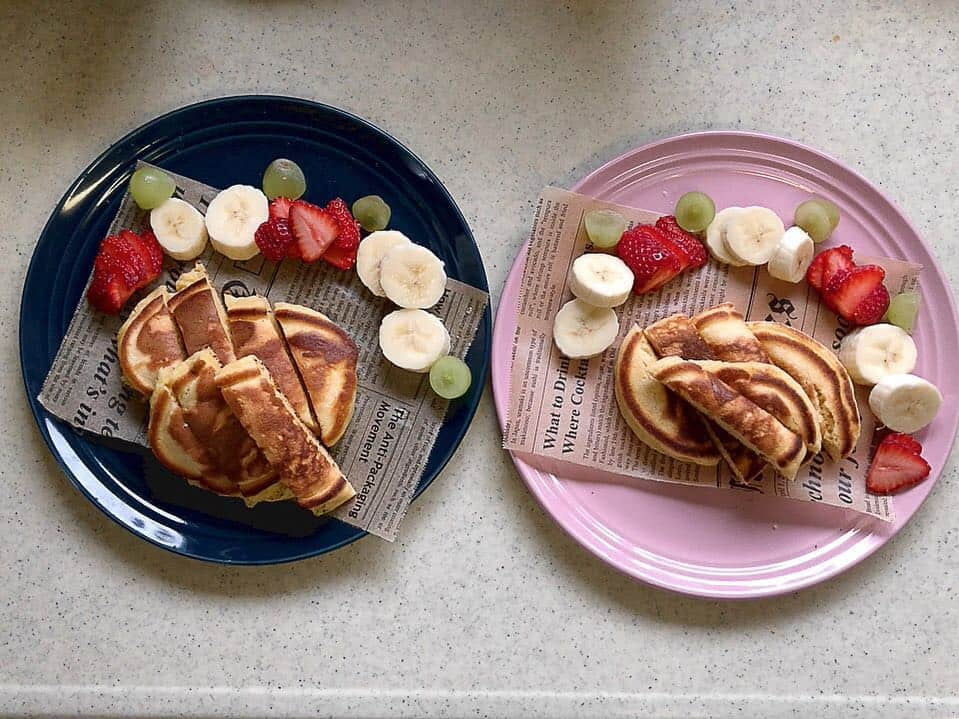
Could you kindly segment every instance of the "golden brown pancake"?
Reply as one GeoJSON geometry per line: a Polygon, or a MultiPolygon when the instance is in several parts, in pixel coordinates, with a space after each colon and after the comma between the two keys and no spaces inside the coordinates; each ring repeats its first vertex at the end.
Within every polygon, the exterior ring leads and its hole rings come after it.
{"type": "Polygon", "coordinates": [[[186,357],[178,329],[167,306],[167,300],[170,294],[164,287],[159,287],[148,294],[136,305],[128,318],[119,329],[117,336],[118,359],[124,381],[135,390],[148,397],[152,394],[159,370],[176,365],[186,357]]]}
{"type": "Polygon", "coordinates": [[[239,297],[226,296],[227,319],[238,358],[254,354],[265,364],[275,382],[290,403],[300,420],[315,434],[319,429],[313,416],[304,386],[289,354],[281,333],[273,316],[268,301],[261,296],[239,297]]]}
{"type": "Polygon", "coordinates": [[[838,461],[854,452],[861,430],[861,420],[852,382],[846,370],[832,351],[808,335],[788,326],[773,322],[749,322],[748,327],[760,342],[773,363],[789,374],[803,389],[817,410],[822,436],[822,448],[832,461],[838,461]]]}
{"type": "Polygon", "coordinates": [[[740,362],[696,361],[698,365],[779,420],[782,424],[802,438],[808,454],[812,457],[820,451],[822,438],[818,422],[818,415],[814,406],[800,385],[790,376],[776,365],[758,362],[740,362]]]}
{"type": "Polygon", "coordinates": [[[805,454],[805,446],[801,437],[788,429],[773,416],[695,363],[674,357],[668,357],[659,360],[649,368],[649,373],[754,452],[762,457],[787,479],[794,479],[805,454]]]}
{"type": "Polygon", "coordinates": [[[656,451],[681,461],[708,466],[716,465],[721,458],[707,433],[701,417],[687,404],[650,376],[648,369],[658,359],[640,327],[634,326],[625,337],[618,351],[615,367],[614,387],[621,414],[629,426],[639,439],[656,451]]]}
{"type": "Polygon", "coordinates": [[[644,333],[647,339],[659,357],[676,356],[691,360],[703,360],[716,359],[716,357],[695,328],[688,316],[681,314],[676,314],[662,319],[646,327],[644,333]]]}
{"type": "MultiPolygon", "coordinates": [[[[691,321],[711,351],[715,359],[731,362],[770,362],[760,343],[750,331],[742,316],[732,303],[724,303],[707,309],[693,317],[691,321]]],[[[687,359],[699,359],[695,357],[683,356],[687,359]]]]}
{"type": "Polygon", "coordinates": [[[211,454],[188,425],[182,408],[165,382],[165,375],[169,370],[162,370],[159,375],[157,384],[151,396],[148,432],[148,442],[155,456],[170,471],[187,479],[192,484],[196,484],[219,494],[232,495],[239,493],[236,484],[220,472],[211,454]]]}
{"type": "MultiPolygon", "coordinates": [[[[758,341],[749,331],[742,316],[732,303],[723,303],[707,309],[691,318],[691,322],[705,342],[716,359],[731,362],[769,362],[758,341]]],[[[742,481],[749,481],[760,474],[765,464],[761,458],[720,429],[716,428],[714,435],[720,450],[735,476],[742,481]]]]}
{"type": "Polygon", "coordinates": [[[328,512],[354,496],[355,492],[334,461],[314,435],[298,417],[286,397],[277,387],[264,363],[252,354],[221,368],[216,375],[216,382],[227,402],[241,423],[279,474],[282,482],[293,492],[299,505],[309,509],[318,515],[328,512]]]}
{"type": "Polygon", "coordinates": [[[326,446],[332,446],[341,438],[353,414],[357,386],[356,369],[358,354],[356,345],[347,333],[324,315],[307,307],[281,302],[274,304],[273,314],[281,329],[289,350],[305,386],[319,427],[321,440],[326,446]]]}
{"type": "MultiPolygon", "coordinates": [[[[711,349],[701,336],[690,318],[682,314],[676,314],[660,320],[645,328],[644,334],[659,357],[675,356],[690,360],[714,360],[715,356],[711,349]]],[[[707,433],[722,458],[736,477],[743,482],[750,481],[762,472],[765,465],[764,461],[720,427],[703,418],[703,422],[707,433]]]]}
{"type": "Polygon", "coordinates": [[[276,473],[230,409],[215,382],[215,374],[221,367],[212,350],[206,348],[192,355],[165,375],[165,383],[182,409],[183,419],[201,445],[205,447],[219,473],[231,479],[244,497],[253,499],[251,503],[270,498],[282,498],[290,496],[280,484],[276,473]],[[274,490],[267,496],[258,496],[269,488],[274,490]]]}
{"type": "Polygon", "coordinates": [[[223,365],[236,359],[226,322],[226,317],[219,294],[212,286],[204,266],[198,262],[193,270],[180,276],[176,284],[177,291],[167,302],[180,331],[185,351],[188,356],[206,347],[210,347],[223,365]]]}

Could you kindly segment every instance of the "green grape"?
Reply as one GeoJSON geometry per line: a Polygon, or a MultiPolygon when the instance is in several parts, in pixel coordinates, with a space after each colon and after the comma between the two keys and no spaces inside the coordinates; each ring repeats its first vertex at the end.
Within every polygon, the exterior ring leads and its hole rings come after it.
{"type": "Polygon", "coordinates": [[[833,230],[836,228],[840,220],[840,210],[836,204],[828,200],[820,198],[817,198],[813,201],[819,203],[825,211],[833,230]]]}
{"type": "Polygon", "coordinates": [[[675,218],[680,227],[688,232],[696,233],[704,231],[715,216],[715,204],[709,196],[701,192],[687,192],[679,198],[675,208],[675,218]]]}
{"type": "Polygon", "coordinates": [[[272,200],[278,197],[284,197],[294,201],[299,198],[306,192],[306,184],[304,174],[298,165],[290,160],[281,158],[273,161],[269,164],[264,173],[262,183],[263,190],[268,199],[272,200]]]}
{"type": "Polygon", "coordinates": [[[352,213],[354,217],[360,224],[364,230],[371,232],[385,229],[388,225],[391,215],[391,209],[379,195],[369,195],[357,199],[352,206],[352,213]]]}
{"type": "Polygon", "coordinates": [[[829,237],[839,222],[839,209],[835,204],[819,198],[805,201],[795,208],[794,223],[810,235],[814,242],[821,243],[829,237]]]}
{"type": "Polygon", "coordinates": [[[612,210],[593,210],[585,214],[585,226],[588,237],[595,247],[603,249],[608,249],[616,246],[627,227],[627,220],[619,213],[612,210]]]}
{"type": "Polygon", "coordinates": [[[156,208],[172,196],[176,188],[175,183],[171,177],[157,168],[146,166],[142,166],[133,173],[129,185],[129,192],[133,199],[139,207],[145,210],[150,210],[156,208]]]}
{"type": "Polygon", "coordinates": [[[899,327],[907,332],[912,332],[918,312],[920,301],[920,295],[916,292],[907,292],[896,295],[892,299],[886,314],[886,318],[890,323],[899,327]]]}
{"type": "Polygon", "coordinates": [[[439,359],[432,367],[429,373],[430,385],[436,394],[446,399],[456,399],[465,394],[471,385],[472,378],[470,368],[461,360],[452,356],[446,356],[439,359]]]}

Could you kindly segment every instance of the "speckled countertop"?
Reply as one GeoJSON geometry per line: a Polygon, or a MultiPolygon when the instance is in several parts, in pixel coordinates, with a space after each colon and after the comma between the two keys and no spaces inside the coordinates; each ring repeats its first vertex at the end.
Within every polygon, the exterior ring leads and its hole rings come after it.
{"type": "Polygon", "coordinates": [[[121,134],[174,107],[215,96],[250,92],[299,95],[344,107],[386,128],[426,160],[457,199],[484,253],[494,300],[529,227],[531,203],[546,183],[566,185],[627,148],[679,132],[713,128],[754,129],[790,137],[826,150],[855,166],[895,198],[936,250],[954,287],[959,280],[953,223],[959,204],[959,20],[949,2],[691,2],[376,3],[206,2],[3,4],[0,8],[0,225],[3,358],[0,463],[0,715],[456,716],[941,717],[958,715],[959,538],[954,511],[959,495],[954,461],[921,510],[897,538],[852,571],[800,594],[751,603],[717,603],[684,598],[631,582],[579,549],[533,502],[504,452],[488,392],[465,442],[442,476],[412,509],[395,545],[369,538],[322,558],[273,568],[226,568],[178,558],[136,539],[101,515],[65,480],[41,441],[24,398],[17,357],[17,308],[27,262],[46,216],[77,173],[121,134]]]}

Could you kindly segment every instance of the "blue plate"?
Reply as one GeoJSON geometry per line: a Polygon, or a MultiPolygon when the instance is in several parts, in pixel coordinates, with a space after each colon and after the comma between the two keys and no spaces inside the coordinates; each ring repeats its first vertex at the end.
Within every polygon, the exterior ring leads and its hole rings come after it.
{"type": "MultiPolygon", "coordinates": [[[[84,495],[117,523],[156,545],[193,558],[232,564],[269,564],[296,560],[329,552],[367,534],[334,519],[318,519],[289,503],[259,505],[251,510],[171,479],[164,469],[147,454],[108,447],[78,433],[46,413],[36,399],[82,293],[99,243],[116,211],[138,158],[219,188],[242,182],[259,187],[264,167],[277,156],[297,160],[309,180],[307,199],[354,198],[375,192],[389,199],[393,223],[441,256],[451,277],[488,291],[482,258],[465,220],[443,185],[422,161],[392,137],[362,119],[335,108],[305,100],[271,96],[245,96],[218,99],[185,107],[153,120],[118,141],[88,167],[70,187],[48,220],[32,257],[22,294],[20,324],[20,357],[27,396],[42,436],[65,473],[84,495]]],[[[415,494],[419,495],[434,480],[457,448],[478,406],[489,367],[491,318],[488,305],[476,339],[466,358],[475,379],[467,396],[452,402],[415,494]]]]}

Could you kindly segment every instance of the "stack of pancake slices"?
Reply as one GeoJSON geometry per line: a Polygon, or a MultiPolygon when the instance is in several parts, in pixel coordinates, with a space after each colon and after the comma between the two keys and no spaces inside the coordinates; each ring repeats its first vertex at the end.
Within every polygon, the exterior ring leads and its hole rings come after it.
{"type": "Polygon", "coordinates": [[[791,327],[773,322],[749,322],[728,302],[708,309],[691,318],[677,313],[643,328],[634,326],[624,338],[616,360],[614,386],[621,413],[635,434],[654,450],[684,462],[712,467],[724,460],[739,483],[758,481],[767,466],[788,480],[794,480],[800,467],[822,451],[831,461],[838,461],[854,452],[860,433],[861,421],[851,379],[834,353],[813,338],[791,327]]]}
{"type": "Polygon", "coordinates": [[[148,443],[162,465],[196,485],[221,495],[241,497],[250,507],[259,502],[289,499],[320,516],[355,496],[354,490],[326,449],[341,438],[352,416],[356,392],[357,347],[347,333],[324,315],[306,307],[278,302],[271,307],[264,297],[227,297],[225,307],[201,263],[178,278],[175,294],[160,286],[139,302],[118,333],[118,355],[124,381],[150,400],[148,443]]]}

